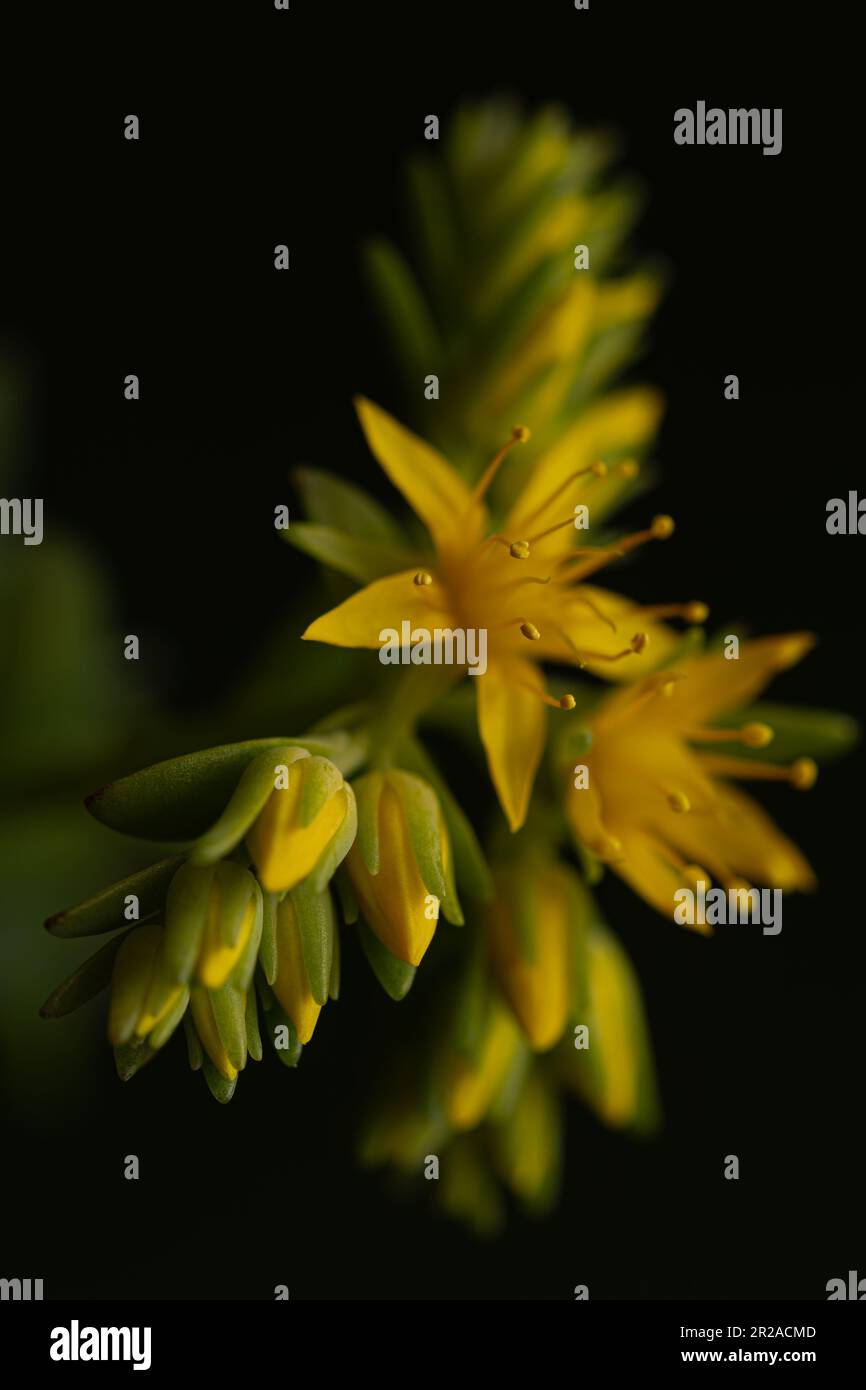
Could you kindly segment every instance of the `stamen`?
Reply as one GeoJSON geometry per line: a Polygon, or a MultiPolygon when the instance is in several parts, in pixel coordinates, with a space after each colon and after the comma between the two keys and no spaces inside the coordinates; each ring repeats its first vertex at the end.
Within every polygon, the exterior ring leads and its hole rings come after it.
{"type": "Polygon", "coordinates": [[[573,596],[573,601],[588,608],[603,622],[614,632],[616,631],[616,624],[606,615],[601,610],[594,601],[580,593],[573,596]]]}
{"type": "Polygon", "coordinates": [[[518,681],[517,684],[523,689],[534,695],[549,707],[560,710],[569,711],[576,707],[576,702],[574,696],[568,693],[558,699],[551,696],[546,692],[540,691],[526,682],[518,681]]]}
{"type": "Polygon", "coordinates": [[[675,603],[654,605],[646,607],[635,606],[635,611],[640,611],[648,617],[655,619],[663,619],[679,617],[692,624],[699,624],[705,622],[709,615],[709,609],[707,605],[699,601],[693,601],[686,603],[675,603]]]}
{"type": "Polygon", "coordinates": [[[665,793],[667,802],[670,809],[677,814],[684,814],[691,810],[691,804],[688,797],[682,791],[672,791],[665,793]]]}
{"type": "Polygon", "coordinates": [[[589,474],[598,479],[604,478],[607,473],[607,465],[602,461],[597,461],[571,474],[539,505],[523,520],[530,522],[534,520],[539,516],[578,479],[589,474]]]}
{"type": "Polygon", "coordinates": [[[425,587],[432,585],[433,581],[433,577],[429,572],[423,571],[419,571],[414,575],[413,582],[416,586],[425,587]]]}
{"type": "Polygon", "coordinates": [[[755,749],[766,747],[774,739],[774,731],[768,724],[753,722],[738,728],[697,727],[686,731],[685,736],[692,741],[703,742],[741,742],[744,746],[755,749]]]}
{"type": "Polygon", "coordinates": [[[631,535],[618,542],[616,549],[603,552],[598,558],[579,564],[574,570],[560,576],[564,583],[573,580],[582,580],[606,565],[616,556],[623,556],[650,540],[665,540],[671,536],[675,528],[673,520],[669,515],[659,515],[654,518],[649,528],[631,535]]]}
{"type": "Polygon", "coordinates": [[[536,641],[540,640],[541,634],[537,627],[533,624],[529,622],[521,622],[520,627],[521,634],[527,639],[532,641],[536,641]]]}
{"type": "Polygon", "coordinates": [[[814,785],[818,775],[818,766],[811,758],[799,758],[789,766],[762,763],[754,761],[707,754],[699,756],[702,766],[709,771],[725,776],[747,780],[767,780],[786,781],[799,790],[808,790],[814,785]]]}
{"type": "Polygon", "coordinates": [[[474,488],[472,494],[473,501],[478,502],[483,498],[494,479],[502,463],[515,444],[527,442],[530,437],[530,430],[524,426],[514,426],[511,437],[495,456],[474,488]]]}

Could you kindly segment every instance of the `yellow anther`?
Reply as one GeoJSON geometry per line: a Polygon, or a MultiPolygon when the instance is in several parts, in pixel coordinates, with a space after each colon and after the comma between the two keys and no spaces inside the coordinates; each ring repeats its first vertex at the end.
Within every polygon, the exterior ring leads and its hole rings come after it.
{"type": "Polygon", "coordinates": [[[514,558],[522,560],[528,559],[530,555],[530,545],[528,541],[524,540],[518,540],[509,544],[509,554],[514,558]]]}
{"type": "Polygon", "coordinates": [[[666,514],[660,514],[653,518],[650,529],[653,538],[659,540],[664,540],[670,537],[674,533],[675,525],[673,518],[666,514]]]}
{"type": "Polygon", "coordinates": [[[808,790],[814,785],[818,775],[818,767],[814,760],[807,758],[799,758],[791,766],[789,772],[790,782],[797,790],[808,790]]]}
{"type": "Polygon", "coordinates": [[[649,643],[649,638],[647,633],[643,632],[638,632],[632,638],[630,642],[630,647],[631,651],[638,654],[643,652],[647,647],[649,643]]]}
{"type": "Polygon", "coordinates": [[[528,441],[531,436],[531,432],[528,427],[521,425],[515,425],[512,430],[512,437],[515,442],[524,443],[528,441]]]}
{"type": "Polygon", "coordinates": [[[638,462],[633,459],[628,459],[619,464],[616,471],[624,478],[631,480],[638,476],[640,469],[638,462]]]}
{"type": "Polygon", "coordinates": [[[692,601],[685,605],[683,612],[683,616],[685,620],[691,623],[697,624],[705,622],[709,615],[709,609],[707,605],[700,601],[692,601]]]}
{"type": "Polygon", "coordinates": [[[597,461],[590,465],[589,471],[596,477],[603,478],[606,476],[608,471],[606,463],[602,461],[597,461]]]}
{"type": "Polygon", "coordinates": [[[413,582],[416,586],[425,587],[432,585],[433,579],[429,572],[423,571],[419,571],[414,576],[413,582]]]}
{"type": "Polygon", "coordinates": [[[537,627],[530,622],[522,622],[520,625],[520,631],[523,636],[529,640],[536,641],[540,639],[541,634],[537,627]]]}
{"type": "Polygon", "coordinates": [[[571,710],[575,708],[576,702],[572,694],[565,694],[560,698],[559,703],[560,708],[564,710],[571,710]]]}
{"type": "Polygon", "coordinates": [[[755,722],[744,725],[739,731],[741,740],[747,747],[757,749],[765,747],[774,739],[774,730],[765,723],[755,722]]]}
{"type": "Polygon", "coordinates": [[[672,792],[667,795],[667,801],[669,806],[672,811],[678,814],[682,814],[688,812],[691,808],[691,804],[687,796],[681,792],[672,792]]]}

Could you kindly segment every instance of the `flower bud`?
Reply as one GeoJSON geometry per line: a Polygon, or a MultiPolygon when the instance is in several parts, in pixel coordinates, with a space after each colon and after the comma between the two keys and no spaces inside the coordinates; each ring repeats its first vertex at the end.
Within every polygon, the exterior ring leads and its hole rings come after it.
{"type": "Polygon", "coordinates": [[[550,860],[532,861],[496,873],[496,894],[485,915],[494,974],[533,1051],[548,1051],[563,1034],[569,1013],[572,975],[570,957],[574,937],[579,929],[573,910],[573,898],[565,869],[550,860]]]}
{"type": "Polygon", "coordinates": [[[347,857],[347,870],[362,916],[374,934],[395,957],[414,967],[420,963],[435,933],[440,906],[448,920],[459,925],[463,920],[454,886],[449,837],[436,793],[428,783],[414,774],[391,770],[369,774],[354,784],[359,807],[358,836],[347,857]]]}
{"type": "Polygon", "coordinates": [[[295,749],[292,761],[273,764],[274,786],[246,836],[246,842],[263,888],[268,892],[285,892],[312,876],[317,888],[323,888],[347,852],[355,836],[356,820],[354,796],[335,764],[325,757],[309,755],[305,750],[295,749]]]}

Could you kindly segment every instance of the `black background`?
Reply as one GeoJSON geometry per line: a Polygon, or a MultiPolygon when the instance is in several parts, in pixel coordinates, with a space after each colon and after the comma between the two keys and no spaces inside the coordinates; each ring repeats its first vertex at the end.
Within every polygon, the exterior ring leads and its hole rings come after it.
{"type": "MultiPolygon", "coordinates": [[[[720,620],[748,619],[756,631],[812,628],[822,641],[807,663],[774,686],[774,697],[862,712],[861,538],[826,536],[825,502],[861,484],[858,388],[850,339],[861,253],[851,194],[862,155],[839,64],[841,7],[720,6],[520,4],[340,6],[294,0],[288,15],[251,3],[220,17],[202,6],[192,42],[168,20],[120,19],[105,34],[113,61],[67,72],[69,88],[50,102],[37,84],[8,99],[3,327],[38,372],[40,409],[34,461],[48,516],[68,519],[110,563],[123,630],[152,635],[158,654],[151,677],[177,709],[215,703],[308,581],[312,568],[273,536],[273,504],[292,499],[287,473],[300,460],[363,478],[384,497],[349,404],[358,389],[399,413],[402,399],[359,276],[357,248],[373,232],[406,240],[399,173],[404,155],[421,144],[425,114],[447,115],[462,97],[514,92],[533,102],[561,99],[580,123],[616,126],[624,138],[624,165],[645,182],[650,198],[636,244],[665,258],[675,277],[634,377],[659,384],[669,404],[657,451],[663,480],[651,506],[677,516],[677,536],[641,568],[660,599],[703,597],[720,620]],[[704,99],[710,105],[784,107],[784,152],[774,159],[755,148],[679,148],[672,139],[674,109],[704,99]],[[290,244],[292,271],[273,272],[273,245],[290,244]],[[122,378],[140,374],[142,402],[123,402],[122,378]],[[125,113],[141,115],[141,142],[121,138],[125,113]],[[726,373],[740,375],[741,401],[722,400],[726,373]]],[[[667,1123],[659,1143],[637,1147],[571,1109],[564,1202],[540,1225],[515,1216],[502,1241],[486,1246],[432,1215],[422,1196],[394,1202],[378,1179],[357,1173],[351,1148],[357,1106],[392,1038],[394,1011],[353,951],[338,1024],[321,1031],[296,1075],[256,1067],[223,1110],[175,1056],[121,1088],[108,1051],[82,1078],[79,1125],[58,1135],[38,1098],[6,1145],[4,1191],[16,1194],[6,1233],[9,1268],[30,1268],[34,1243],[54,1297],[270,1298],[277,1282],[302,1298],[566,1298],[579,1282],[596,1298],[823,1298],[827,1279],[866,1266],[862,1212],[862,912],[858,868],[860,760],[830,770],[808,797],[772,788],[762,800],[811,856],[822,885],[817,899],[787,902],[780,937],[697,939],[666,924],[610,877],[601,897],[645,987],[667,1123]],[[125,1183],[118,1154],[140,1154],[144,1179],[125,1183]],[[727,1153],[741,1156],[741,1181],[722,1180],[727,1153]]],[[[271,731],[225,728],[226,739],[271,731]]]]}

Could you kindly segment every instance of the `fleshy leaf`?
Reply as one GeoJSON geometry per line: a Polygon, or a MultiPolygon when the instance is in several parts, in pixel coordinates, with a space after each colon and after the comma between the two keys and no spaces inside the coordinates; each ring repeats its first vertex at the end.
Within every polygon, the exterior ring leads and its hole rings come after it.
{"type": "Polygon", "coordinates": [[[358,927],[361,944],[370,965],[383,988],[392,999],[398,1002],[405,998],[414,981],[417,968],[398,959],[382,943],[362,919],[358,927]]]}
{"type": "Polygon", "coordinates": [[[262,752],[296,746],[334,759],[345,773],[353,770],[361,754],[356,740],[346,733],[312,739],[283,737],[261,739],[215,747],[161,762],[104,786],[85,800],[86,808],[97,820],[122,833],[153,840],[191,841],[200,838],[224,811],[246,767],[262,752]]]}
{"type": "Polygon", "coordinates": [[[134,928],[130,928],[126,933],[115,938],[77,967],[75,971],[55,989],[40,1009],[40,1016],[47,1018],[57,1018],[67,1015],[91,1000],[108,987],[111,982],[115,958],[120,947],[134,928]]]}
{"type": "Polygon", "coordinates": [[[124,917],[125,898],[133,894],[139,898],[139,921],[162,908],[168,886],[182,859],[176,856],[145,868],[112,885],[88,900],[54,915],[45,922],[46,929],[58,938],[74,938],[105,933],[129,924],[124,917]]]}

